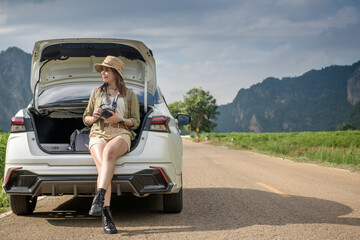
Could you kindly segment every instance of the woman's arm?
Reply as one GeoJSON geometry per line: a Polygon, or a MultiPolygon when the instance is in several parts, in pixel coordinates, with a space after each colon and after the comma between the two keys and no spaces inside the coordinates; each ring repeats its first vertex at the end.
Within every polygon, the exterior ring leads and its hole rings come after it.
{"type": "Polygon", "coordinates": [[[86,116],[84,119],[84,121],[85,125],[90,126],[94,123],[101,117],[101,113],[98,112],[102,109],[98,108],[100,109],[95,110],[93,115],[91,116],[86,116]]]}
{"type": "Polygon", "coordinates": [[[138,128],[140,124],[140,119],[139,104],[137,96],[135,92],[132,92],[131,101],[131,114],[128,119],[125,120],[125,125],[129,127],[130,129],[134,130],[138,128]]]}
{"type": "Polygon", "coordinates": [[[94,89],[91,94],[89,99],[87,107],[84,112],[83,115],[83,122],[86,126],[90,126],[98,119],[95,119],[93,115],[94,113],[94,106],[95,102],[94,99],[95,95],[94,95],[97,89],[94,89]]]}

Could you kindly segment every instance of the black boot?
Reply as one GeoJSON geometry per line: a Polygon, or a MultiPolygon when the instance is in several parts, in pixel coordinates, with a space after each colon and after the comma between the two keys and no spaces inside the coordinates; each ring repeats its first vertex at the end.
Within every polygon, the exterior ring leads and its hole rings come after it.
{"type": "Polygon", "coordinates": [[[111,210],[109,206],[105,206],[103,209],[103,225],[104,233],[109,234],[113,234],[117,233],[117,229],[116,229],[112,215],[111,210]]]}
{"type": "Polygon", "coordinates": [[[104,203],[104,198],[106,191],[105,189],[99,188],[98,191],[95,196],[93,200],[91,208],[89,212],[89,215],[96,216],[101,216],[102,214],[103,207],[104,203]]]}

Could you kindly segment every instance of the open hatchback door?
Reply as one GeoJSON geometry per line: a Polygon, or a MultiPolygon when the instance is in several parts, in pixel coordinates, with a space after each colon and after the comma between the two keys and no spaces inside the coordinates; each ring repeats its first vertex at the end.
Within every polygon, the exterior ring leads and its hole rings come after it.
{"type": "MultiPolygon", "coordinates": [[[[88,84],[101,85],[101,78],[98,72],[93,68],[94,64],[102,62],[106,56],[110,55],[118,57],[124,62],[125,68],[122,75],[128,88],[134,87],[144,89],[144,105],[145,113],[147,110],[147,93],[154,95],[156,90],[156,77],[155,62],[151,50],[146,47],[142,42],[132,40],[110,39],[100,39],[84,38],[82,39],[65,39],[45,40],[36,42],[33,51],[31,78],[30,84],[34,95],[33,106],[38,110],[52,108],[56,106],[66,107],[67,105],[73,107],[77,104],[86,104],[84,99],[72,99],[64,96],[63,100],[60,96],[54,97],[55,91],[44,91],[52,88],[66,86],[71,86],[72,91],[81,91],[81,85],[88,84]],[[50,94],[41,96],[45,92],[50,94]],[[56,102],[51,101],[55,98],[56,102]]],[[[84,92],[83,97],[86,98],[90,94],[84,92]]]]}

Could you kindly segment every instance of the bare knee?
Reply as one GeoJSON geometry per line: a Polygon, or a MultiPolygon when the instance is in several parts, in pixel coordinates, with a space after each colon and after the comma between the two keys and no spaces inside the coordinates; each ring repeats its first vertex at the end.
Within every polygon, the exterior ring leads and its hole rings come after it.
{"type": "Polygon", "coordinates": [[[109,161],[107,162],[114,161],[116,160],[116,152],[114,150],[107,148],[105,150],[104,148],[103,157],[103,161],[109,161]]]}

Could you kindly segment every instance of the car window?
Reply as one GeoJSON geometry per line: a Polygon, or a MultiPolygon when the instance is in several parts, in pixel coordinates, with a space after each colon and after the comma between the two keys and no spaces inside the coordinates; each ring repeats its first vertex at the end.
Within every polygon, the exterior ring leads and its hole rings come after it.
{"type": "Polygon", "coordinates": [[[89,84],[87,85],[70,85],[54,87],[43,91],[39,94],[38,101],[38,105],[40,106],[60,102],[78,100],[88,100],[92,90],[96,87],[100,85],[96,84],[89,84]]]}
{"type": "MultiPolygon", "coordinates": [[[[142,104],[144,103],[144,91],[141,89],[135,88],[131,88],[136,94],[138,98],[139,103],[142,104]]],[[[147,95],[147,104],[153,106],[155,101],[156,104],[153,94],[152,96],[151,93],[148,92],[147,95]]]]}
{"type": "MultiPolygon", "coordinates": [[[[94,88],[99,87],[99,84],[80,84],[78,85],[70,85],[54,87],[43,91],[39,94],[38,99],[38,106],[41,106],[55,104],[60,102],[73,101],[77,100],[80,102],[87,101],[90,97],[91,92],[94,88]]],[[[138,98],[139,103],[142,104],[144,103],[144,91],[140,89],[135,88],[131,88],[136,94],[138,98]]],[[[158,103],[154,96],[149,93],[147,99],[149,105],[154,105],[154,103],[158,103]]]]}
{"type": "Polygon", "coordinates": [[[159,87],[158,87],[155,93],[155,98],[158,104],[159,103],[166,103],[166,101],[163,94],[162,93],[159,87]]]}

